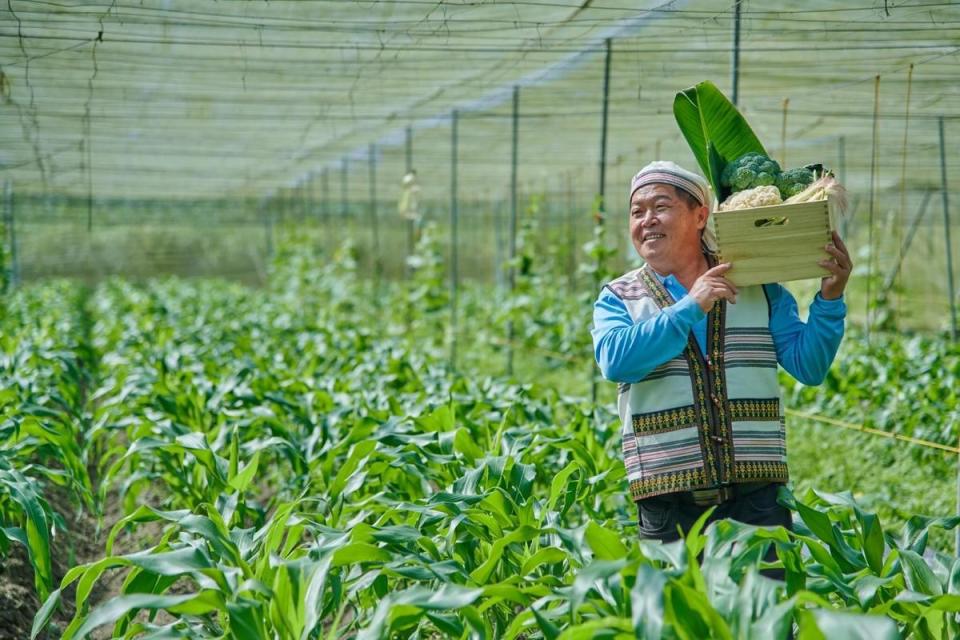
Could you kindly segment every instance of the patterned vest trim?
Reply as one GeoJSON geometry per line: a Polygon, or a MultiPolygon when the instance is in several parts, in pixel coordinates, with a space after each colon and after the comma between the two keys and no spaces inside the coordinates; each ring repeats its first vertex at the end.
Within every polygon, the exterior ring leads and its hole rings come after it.
{"type": "MultiPolygon", "coordinates": [[[[761,286],[741,287],[736,306],[719,300],[708,314],[707,349],[704,355],[691,331],[683,352],[659,366],[637,383],[619,385],[618,403],[622,426],[623,453],[632,499],[637,500],[663,494],[700,489],[712,489],[736,483],[761,481],[784,482],[788,481],[783,411],[778,382],[776,353],[769,327],[769,304],[761,286]]],[[[649,267],[642,267],[608,283],[608,287],[623,300],[636,323],[652,317],[675,302],[649,267]]]]}

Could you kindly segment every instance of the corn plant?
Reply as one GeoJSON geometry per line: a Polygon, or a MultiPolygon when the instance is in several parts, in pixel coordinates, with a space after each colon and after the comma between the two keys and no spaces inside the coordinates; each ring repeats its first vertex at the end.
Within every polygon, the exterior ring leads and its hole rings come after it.
{"type": "MultiPolygon", "coordinates": [[[[280,251],[267,289],[253,290],[224,282],[167,280],[136,286],[118,279],[104,283],[87,299],[70,291],[39,320],[38,306],[53,299],[56,289],[36,289],[33,300],[5,318],[2,357],[0,480],[0,553],[19,543],[29,549],[43,603],[34,620],[33,637],[81,638],[104,633],[130,638],[636,638],[785,638],[793,627],[801,638],[936,638],[956,636],[960,565],[929,542],[958,525],[958,519],[915,516],[894,532],[847,494],[782,492],[781,501],[796,514],[793,530],[758,528],[727,521],[697,526],[681,541],[665,545],[640,541],[619,455],[619,422],[610,410],[534,382],[517,385],[475,368],[451,373],[435,343],[418,341],[443,321],[424,299],[406,308],[410,287],[388,290],[377,313],[369,286],[357,280],[349,250],[331,262],[303,247],[280,251]],[[58,573],[50,560],[50,542],[67,523],[45,497],[56,484],[67,488],[79,506],[95,511],[114,499],[122,508],[118,521],[106,523],[102,554],[58,573]],[[120,573],[121,587],[100,601],[94,595],[120,573]],[[786,580],[769,580],[761,571],[782,568],[786,580]]],[[[559,295],[536,302],[555,322],[552,342],[582,344],[574,329],[577,307],[559,295]]],[[[482,313],[482,291],[474,290],[470,308],[482,313]]],[[[467,323],[493,325],[494,313],[467,323]]]]}
{"type": "Polygon", "coordinates": [[[37,290],[18,291],[9,298],[0,333],[0,560],[9,553],[11,543],[23,545],[34,570],[36,591],[45,598],[53,586],[52,538],[67,527],[64,517],[52,509],[45,493],[53,487],[62,487],[72,501],[94,511],[92,482],[86,467],[85,433],[89,425],[84,394],[88,379],[83,361],[88,354],[84,344],[83,319],[83,296],[64,283],[37,290]]]}

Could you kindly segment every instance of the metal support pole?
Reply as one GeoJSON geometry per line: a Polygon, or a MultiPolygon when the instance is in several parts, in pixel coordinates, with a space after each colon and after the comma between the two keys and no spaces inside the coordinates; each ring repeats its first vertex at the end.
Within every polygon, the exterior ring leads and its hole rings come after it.
{"type": "Polygon", "coordinates": [[[380,285],[383,267],[380,243],[378,217],[377,205],[376,158],[376,148],[375,144],[370,144],[368,153],[369,161],[369,208],[372,242],[372,247],[371,251],[374,281],[374,295],[378,302],[380,298],[380,285]]]}
{"type": "Polygon", "coordinates": [[[331,230],[336,226],[331,223],[330,195],[329,174],[329,169],[324,167],[321,174],[321,199],[322,235],[321,246],[326,249],[332,245],[335,246],[335,242],[332,242],[332,235],[331,230]]]}
{"type": "Polygon", "coordinates": [[[274,202],[272,206],[275,222],[282,222],[282,207],[284,187],[277,187],[276,191],[272,199],[274,202]]]}
{"type": "MultiPolygon", "coordinates": [[[[949,302],[951,314],[951,334],[953,342],[956,343],[958,338],[958,330],[956,308],[956,299],[953,276],[951,231],[949,210],[948,183],[945,156],[945,144],[944,119],[941,115],[938,120],[941,168],[942,194],[945,240],[947,260],[947,273],[949,302]]],[[[960,457],[958,457],[957,486],[957,514],[960,515],[960,457]]],[[[960,528],[955,533],[955,554],[960,555],[960,528]]],[[[958,434],[958,444],[960,444],[960,434],[958,434]]]]}
{"type": "MultiPolygon", "coordinates": [[[[410,174],[413,170],[412,128],[408,125],[405,130],[405,174],[410,174]]],[[[412,256],[415,250],[416,238],[416,220],[412,219],[406,220],[407,234],[407,248],[406,257],[412,256]]],[[[405,272],[409,278],[413,273],[409,266],[405,266],[405,272]]]]}
{"type": "Polygon", "coordinates": [[[324,219],[328,218],[330,213],[329,202],[329,173],[328,168],[325,167],[321,174],[321,212],[324,219]]]}
{"type": "Polygon", "coordinates": [[[503,248],[504,241],[503,234],[503,202],[499,201],[495,204],[491,203],[491,213],[494,237],[494,263],[493,263],[495,283],[498,290],[502,290],[504,285],[503,248]]]}
{"type": "Polygon", "coordinates": [[[577,244],[576,235],[576,218],[571,171],[565,174],[566,199],[568,243],[568,282],[570,291],[574,291],[576,283],[577,262],[576,249],[577,244]]]}
{"type": "Polygon", "coordinates": [[[320,188],[320,177],[318,174],[314,174],[314,185],[311,194],[312,207],[311,212],[311,218],[318,229],[320,229],[321,215],[321,204],[320,199],[321,195],[320,188]]]}
{"type": "Polygon", "coordinates": [[[307,174],[303,187],[301,207],[300,215],[301,223],[304,227],[310,215],[310,213],[313,207],[313,202],[314,176],[312,172],[307,174]]]}
{"type": "MultiPolygon", "coordinates": [[[[837,175],[841,184],[846,184],[846,164],[845,141],[845,136],[839,136],[838,140],[837,175]]],[[[849,216],[842,216],[840,222],[840,236],[846,239],[850,225],[850,219],[855,213],[855,209],[851,207],[849,216]]]]}
{"type": "Polygon", "coordinates": [[[787,122],[789,103],[789,98],[785,98],[782,104],[782,117],[781,140],[781,158],[780,163],[783,168],[787,168],[787,122]]]}
{"type": "Polygon", "coordinates": [[[342,223],[345,223],[348,216],[348,181],[349,161],[347,157],[341,159],[341,213],[342,223]]]}
{"type": "Polygon", "coordinates": [[[7,286],[8,290],[12,290],[18,284],[19,276],[19,269],[17,253],[14,211],[13,190],[11,181],[7,179],[4,184],[4,221],[6,229],[6,236],[3,240],[8,242],[8,252],[9,268],[6,264],[0,265],[0,268],[8,269],[7,276],[7,286]]]}
{"type": "Polygon", "coordinates": [[[924,193],[918,212],[911,223],[910,227],[898,255],[898,259],[893,269],[891,269],[885,279],[881,290],[881,294],[888,292],[893,286],[898,277],[907,254],[922,220],[925,214],[934,192],[929,190],[924,193]]]}
{"type": "Polygon", "coordinates": [[[298,204],[298,196],[299,184],[294,184],[285,190],[284,205],[284,212],[283,219],[285,224],[289,227],[291,223],[295,220],[298,204]]]}
{"type": "Polygon", "coordinates": [[[262,211],[262,215],[265,228],[266,244],[266,253],[268,262],[273,260],[274,254],[274,215],[273,211],[274,205],[274,198],[270,197],[265,201],[262,211]]]}
{"type": "MultiPolygon", "coordinates": [[[[897,211],[895,224],[897,245],[899,249],[898,258],[898,265],[904,261],[903,249],[903,237],[904,217],[906,213],[907,191],[907,156],[909,136],[909,128],[910,106],[912,91],[913,64],[911,63],[908,69],[906,99],[904,118],[904,131],[901,155],[900,205],[897,211]]],[[[897,287],[895,294],[895,313],[896,329],[899,331],[902,301],[902,287],[897,287]]]]}
{"type": "Polygon", "coordinates": [[[297,222],[302,225],[306,217],[306,213],[308,193],[310,187],[309,178],[306,178],[300,182],[295,192],[294,191],[296,199],[295,202],[296,206],[297,222]]]}
{"type": "Polygon", "coordinates": [[[405,171],[409,172],[413,169],[412,158],[412,127],[408,126],[405,129],[405,171]]]}
{"type": "MultiPolygon", "coordinates": [[[[611,39],[607,38],[605,44],[604,83],[603,81],[602,107],[601,148],[599,162],[599,186],[598,190],[601,214],[606,211],[605,195],[606,173],[606,165],[608,130],[610,70],[611,62],[611,39]]],[[[602,224],[602,214],[600,220],[602,224]]]]}
{"type": "MultiPolygon", "coordinates": [[[[516,284],[516,269],[515,265],[516,255],[518,216],[518,191],[517,187],[518,171],[519,95],[519,86],[513,87],[512,111],[511,164],[510,199],[509,246],[508,263],[509,261],[508,280],[509,296],[513,296],[516,284]]],[[[507,323],[507,375],[513,375],[513,344],[515,333],[514,322],[510,318],[507,323]]]]}
{"type": "MultiPolygon", "coordinates": [[[[941,169],[942,191],[945,243],[947,263],[947,276],[949,303],[951,316],[951,335],[954,342],[958,340],[958,327],[956,305],[956,297],[953,274],[953,263],[948,188],[948,182],[945,155],[945,144],[944,119],[942,115],[938,120],[939,126],[939,134],[941,169]]],[[[958,531],[958,549],[960,549],[960,529],[958,531]]]]}
{"type": "Polygon", "coordinates": [[[289,204],[288,208],[289,214],[289,222],[293,225],[295,225],[299,218],[302,203],[303,187],[302,181],[292,187],[289,193],[289,204]]]}
{"type": "Polygon", "coordinates": [[[457,345],[457,313],[458,273],[458,173],[457,163],[458,157],[458,111],[453,109],[451,121],[451,175],[450,238],[450,368],[456,369],[457,345]]]}
{"type": "MultiPolygon", "coordinates": [[[[602,225],[604,221],[605,203],[605,185],[607,141],[608,131],[610,71],[612,53],[611,48],[611,41],[608,37],[606,41],[606,50],[604,70],[601,140],[601,150],[599,162],[600,173],[598,190],[599,194],[599,214],[597,218],[597,225],[602,225]]],[[[591,399],[595,403],[597,399],[598,385],[596,365],[590,361],[591,399]]],[[[600,282],[594,282],[594,288],[598,290],[600,282]]]]}
{"type": "Polygon", "coordinates": [[[288,190],[287,199],[287,220],[288,224],[295,223],[299,213],[302,188],[302,183],[296,183],[288,190]]]}
{"type": "Polygon", "coordinates": [[[846,184],[846,165],[845,142],[845,136],[840,136],[838,139],[838,177],[841,184],[846,184]]]}
{"type": "Polygon", "coordinates": [[[733,56],[732,61],[732,102],[735,106],[738,105],[739,84],[739,65],[740,43],[741,11],[741,0],[736,0],[734,6],[733,56]]]}
{"type": "Polygon", "coordinates": [[[11,186],[10,179],[4,180],[3,197],[3,221],[2,225],[3,233],[2,238],[0,238],[0,295],[3,295],[12,289],[12,272],[11,249],[9,240],[11,224],[10,217],[11,209],[10,204],[11,186]]]}
{"type": "Polygon", "coordinates": [[[871,287],[877,261],[877,250],[874,244],[874,222],[876,199],[876,192],[878,153],[878,143],[879,95],[880,77],[878,74],[875,78],[875,96],[873,116],[869,204],[868,227],[868,245],[869,249],[868,262],[868,275],[866,285],[865,315],[866,335],[867,346],[870,346],[871,328],[871,287]]]}
{"type": "MultiPolygon", "coordinates": [[[[87,231],[91,233],[92,229],[93,208],[92,159],[91,127],[89,110],[90,106],[90,100],[87,101],[84,123],[84,132],[83,151],[85,155],[85,161],[87,184],[87,231]]],[[[90,90],[92,91],[92,85],[90,90]]]]}
{"type": "Polygon", "coordinates": [[[285,208],[285,221],[289,227],[295,221],[299,204],[299,197],[300,185],[294,185],[287,190],[285,208]]]}

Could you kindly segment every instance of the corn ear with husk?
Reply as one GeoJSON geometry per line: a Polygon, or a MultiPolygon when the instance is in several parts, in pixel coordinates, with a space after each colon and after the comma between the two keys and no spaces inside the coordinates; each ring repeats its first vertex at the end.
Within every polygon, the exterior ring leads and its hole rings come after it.
{"type": "Polygon", "coordinates": [[[846,213],[848,206],[848,201],[846,189],[832,173],[825,173],[802,191],[784,201],[784,204],[788,204],[827,200],[831,227],[837,229],[837,223],[846,213]]]}

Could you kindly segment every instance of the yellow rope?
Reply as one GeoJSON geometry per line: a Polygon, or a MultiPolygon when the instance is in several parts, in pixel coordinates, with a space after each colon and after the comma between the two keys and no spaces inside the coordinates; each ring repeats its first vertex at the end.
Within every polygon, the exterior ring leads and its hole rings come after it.
{"type": "Polygon", "coordinates": [[[921,446],[937,449],[956,454],[960,454],[960,448],[898,434],[847,422],[840,420],[814,414],[810,414],[790,409],[785,409],[785,413],[792,416],[804,418],[870,434],[886,437],[921,446]]]}

